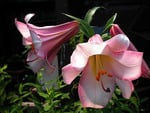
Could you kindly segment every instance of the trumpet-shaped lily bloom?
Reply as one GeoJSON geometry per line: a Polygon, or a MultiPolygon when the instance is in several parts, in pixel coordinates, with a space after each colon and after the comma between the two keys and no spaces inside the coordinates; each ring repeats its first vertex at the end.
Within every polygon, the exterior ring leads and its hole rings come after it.
{"type": "MultiPolygon", "coordinates": [[[[150,70],[147,64],[143,58],[142,64],[142,68],[141,66],[142,73],[141,73],[143,77],[145,77],[150,78],[150,70]]],[[[125,34],[119,26],[118,24],[113,24],[110,30],[110,31],[111,36],[114,36],[118,34],[125,34]]],[[[130,50],[137,51],[138,51],[135,46],[134,46],[132,42],[130,42],[130,45],[128,49],[130,50]]]]}
{"type": "Polygon", "coordinates": [[[39,27],[29,23],[30,19],[35,15],[33,14],[27,14],[25,17],[25,23],[21,22],[16,19],[15,18],[15,23],[18,30],[19,30],[23,37],[23,44],[26,46],[31,46],[31,49],[28,54],[27,61],[33,71],[36,72],[40,70],[43,65],[43,67],[45,66],[50,68],[53,69],[53,66],[51,65],[54,59],[62,44],[67,41],[74,35],[78,32],[79,28],[79,23],[76,21],[72,21],[64,23],[59,25],[51,26],[45,26],[39,27]]]}
{"type": "Polygon", "coordinates": [[[62,68],[62,73],[64,81],[67,84],[71,84],[72,81],[79,75],[80,75],[80,79],[78,87],[78,91],[79,97],[83,106],[84,107],[103,108],[108,103],[111,98],[114,91],[116,84],[121,89],[123,97],[129,99],[134,89],[134,87],[132,83],[132,80],[134,80],[141,76],[141,66],[143,53],[141,52],[134,51],[128,50],[128,49],[130,42],[127,36],[123,34],[119,34],[110,39],[104,42],[100,36],[100,35],[96,34],[90,38],[87,43],[82,43],[78,44],[76,48],[72,54],[70,64],[67,65],[62,68]]]}

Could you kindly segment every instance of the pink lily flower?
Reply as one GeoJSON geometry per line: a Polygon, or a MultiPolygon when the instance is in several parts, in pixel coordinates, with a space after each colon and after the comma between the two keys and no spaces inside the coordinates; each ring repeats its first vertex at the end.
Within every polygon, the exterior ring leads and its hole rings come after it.
{"type": "Polygon", "coordinates": [[[87,41],[89,42],[78,44],[71,57],[71,59],[70,64],[67,65],[62,68],[62,73],[64,81],[67,84],[71,84],[72,81],[79,75],[80,75],[80,79],[78,87],[78,91],[79,97],[83,106],[84,107],[101,108],[105,107],[111,98],[115,88],[115,84],[117,84],[121,90],[122,92],[123,97],[129,99],[134,89],[134,87],[132,83],[132,80],[134,80],[140,77],[141,73],[141,66],[143,53],[141,52],[134,51],[128,50],[128,49],[130,42],[128,38],[123,34],[119,34],[110,39],[106,41],[103,41],[100,35],[96,34],[87,41]]]}
{"type": "MultiPolygon", "coordinates": [[[[142,76],[142,77],[149,78],[150,78],[150,71],[149,67],[143,58],[142,64],[142,68],[141,66],[142,74],[141,72],[142,76]]],[[[119,26],[118,24],[113,24],[110,30],[111,37],[112,36],[114,36],[118,34],[125,34],[119,26]]],[[[135,46],[134,46],[132,42],[130,42],[130,46],[129,44],[128,50],[138,51],[135,46]]]]}
{"type": "Polygon", "coordinates": [[[39,27],[29,23],[29,20],[35,15],[33,14],[27,14],[25,17],[25,23],[21,22],[16,19],[15,18],[15,23],[17,28],[22,35],[23,37],[23,44],[26,46],[30,46],[31,48],[31,49],[28,54],[27,61],[31,68],[34,72],[38,72],[40,68],[44,65],[46,69],[48,67],[53,70],[55,68],[51,65],[54,59],[62,44],[67,41],[74,35],[78,32],[79,28],[79,24],[77,21],[73,21],[65,23],[59,25],[51,26],[45,26],[39,27]]]}

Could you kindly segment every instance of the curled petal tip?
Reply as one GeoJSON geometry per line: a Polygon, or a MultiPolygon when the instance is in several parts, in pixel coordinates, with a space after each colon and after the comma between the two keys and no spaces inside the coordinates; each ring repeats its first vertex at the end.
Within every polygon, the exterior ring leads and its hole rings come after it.
{"type": "Polygon", "coordinates": [[[119,26],[118,24],[113,24],[110,30],[110,34],[113,36],[117,35],[118,34],[125,34],[119,26]]]}
{"type": "Polygon", "coordinates": [[[26,15],[25,18],[25,22],[28,23],[31,18],[35,15],[34,13],[30,13],[26,15]]]}
{"type": "Polygon", "coordinates": [[[111,48],[112,49],[119,52],[119,51],[123,51],[127,49],[129,46],[130,42],[127,36],[123,34],[117,34],[119,35],[115,35],[112,39],[108,41],[109,45],[111,48]]]}

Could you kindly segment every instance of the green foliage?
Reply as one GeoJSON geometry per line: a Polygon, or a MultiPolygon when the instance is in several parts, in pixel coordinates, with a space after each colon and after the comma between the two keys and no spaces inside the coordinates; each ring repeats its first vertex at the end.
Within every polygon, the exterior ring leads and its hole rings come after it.
{"type": "Polygon", "coordinates": [[[0,69],[0,106],[1,106],[5,104],[5,100],[7,97],[7,95],[5,91],[6,87],[10,82],[11,80],[11,76],[6,72],[5,71],[7,67],[7,65],[5,65],[1,68],[0,69]]]}
{"type": "Polygon", "coordinates": [[[74,36],[72,38],[69,42],[72,48],[74,49],[78,43],[81,43],[85,41],[84,34],[81,32],[79,32],[74,36]]]}
{"type": "MultiPolygon", "coordinates": [[[[36,81],[34,82],[29,82],[14,84],[18,90],[10,90],[6,88],[10,85],[11,85],[12,80],[12,76],[10,75],[6,72],[7,66],[8,65],[4,65],[0,70],[0,99],[0,112],[5,113],[28,113],[26,112],[35,113],[86,113],[135,113],[139,113],[143,112],[144,113],[144,109],[140,108],[140,107],[142,103],[140,102],[148,101],[148,99],[142,101],[138,96],[138,95],[135,91],[130,99],[126,99],[122,98],[120,90],[117,87],[112,98],[106,107],[102,109],[87,108],[83,108],[79,99],[77,95],[77,89],[78,81],[74,82],[71,86],[68,86],[63,82],[61,77],[58,78],[57,83],[57,88],[53,87],[48,87],[45,89],[43,89],[43,85],[39,83],[39,79],[43,79],[41,74],[37,74],[36,81]]],[[[29,75],[34,78],[35,78],[35,75],[29,75]]]]}
{"type": "Polygon", "coordinates": [[[117,13],[116,13],[109,19],[108,20],[105,25],[104,28],[103,32],[101,33],[104,34],[105,32],[109,32],[106,30],[109,30],[110,26],[111,27],[115,20],[117,16],[117,13]]]}

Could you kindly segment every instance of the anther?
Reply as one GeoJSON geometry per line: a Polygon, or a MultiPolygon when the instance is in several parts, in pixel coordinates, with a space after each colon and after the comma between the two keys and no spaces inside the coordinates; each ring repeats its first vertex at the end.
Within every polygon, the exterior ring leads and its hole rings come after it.
{"type": "Polygon", "coordinates": [[[100,70],[97,75],[96,78],[97,81],[99,81],[101,76],[104,75],[106,75],[108,73],[104,70],[100,70]]]}
{"type": "Polygon", "coordinates": [[[100,75],[99,73],[96,77],[96,80],[99,81],[100,79],[100,75]]]}
{"type": "Polygon", "coordinates": [[[106,74],[109,76],[107,77],[112,77],[112,74],[108,74],[110,73],[106,74]]]}

